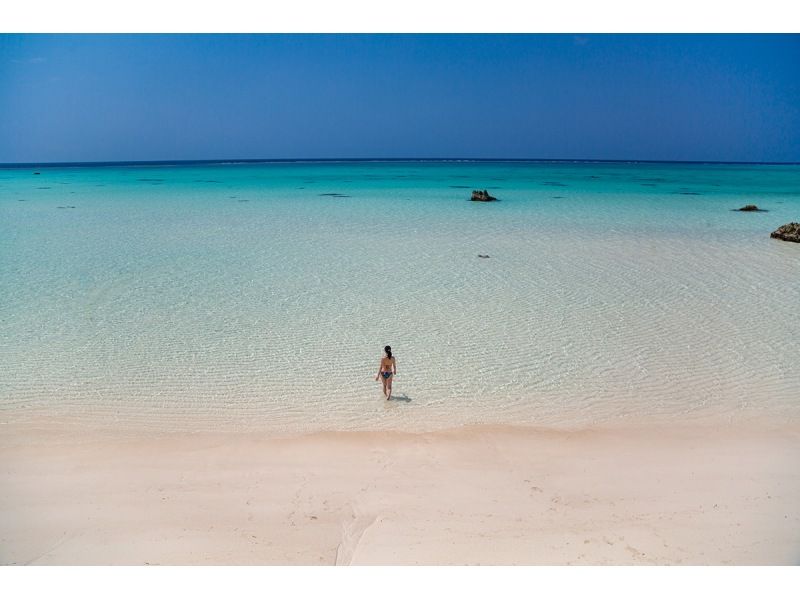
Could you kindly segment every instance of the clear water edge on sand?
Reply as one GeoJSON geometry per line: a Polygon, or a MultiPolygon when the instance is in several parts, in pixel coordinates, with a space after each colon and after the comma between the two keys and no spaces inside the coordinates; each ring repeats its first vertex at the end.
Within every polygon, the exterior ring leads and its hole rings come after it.
{"type": "Polygon", "coordinates": [[[779,165],[474,162],[283,163],[81,167],[0,170],[0,273],[3,375],[0,384],[0,420],[17,421],[45,412],[70,420],[90,417],[161,429],[197,427],[285,431],[396,429],[420,431],[480,423],[566,427],[644,417],[667,421],[720,416],[732,421],[764,416],[797,421],[800,384],[800,247],[770,239],[768,233],[786,222],[800,220],[800,165],[779,165]],[[384,402],[374,376],[382,345],[392,343],[398,358],[397,401],[384,402]],[[502,201],[486,205],[467,201],[472,188],[487,188],[502,201]],[[768,211],[748,214],[732,211],[749,202],[768,211]]]}

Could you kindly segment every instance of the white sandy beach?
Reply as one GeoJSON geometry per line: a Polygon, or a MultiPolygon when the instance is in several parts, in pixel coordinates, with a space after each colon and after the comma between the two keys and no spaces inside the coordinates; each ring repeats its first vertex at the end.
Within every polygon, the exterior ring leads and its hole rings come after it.
{"type": "Polygon", "coordinates": [[[568,432],[506,427],[479,427],[427,434],[347,432],[274,439],[252,434],[118,434],[50,424],[37,426],[8,423],[0,436],[0,560],[4,564],[755,564],[800,564],[800,429],[770,426],[602,429],[568,432]]]}

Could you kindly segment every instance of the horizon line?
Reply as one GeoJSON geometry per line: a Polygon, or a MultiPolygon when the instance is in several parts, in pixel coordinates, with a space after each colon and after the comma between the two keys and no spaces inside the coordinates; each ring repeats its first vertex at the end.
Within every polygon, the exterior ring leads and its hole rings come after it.
{"type": "Polygon", "coordinates": [[[396,162],[496,162],[521,163],[588,163],[673,164],[764,165],[800,165],[800,161],[736,161],[714,160],[674,160],[628,159],[538,158],[459,158],[455,157],[439,158],[424,158],[405,157],[401,158],[231,158],[209,159],[149,160],[77,161],[27,162],[0,162],[0,168],[7,169],[60,167],[80,167],[147,166],[188,165],[198,164],[217,165],[287,163],[337,163],[368,162],[373,163],[396,162]]]}

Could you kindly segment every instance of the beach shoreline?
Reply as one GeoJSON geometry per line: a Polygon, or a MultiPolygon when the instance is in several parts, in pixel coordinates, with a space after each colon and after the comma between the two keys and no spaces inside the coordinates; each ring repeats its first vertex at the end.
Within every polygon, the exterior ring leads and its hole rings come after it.
{"type": "Polygon", "coordinates": [[[119,431],[47,422],[21,424],[8,422],[0,428],[0,563],[5,564],[564,564],[797,564],[800,560],[800,441],[800,427],[793,424],[633,425],[565,431],[511,426],[472,426],[434,432],[327,432],[281,437],[249,432],[185,433],[119,431]]]}

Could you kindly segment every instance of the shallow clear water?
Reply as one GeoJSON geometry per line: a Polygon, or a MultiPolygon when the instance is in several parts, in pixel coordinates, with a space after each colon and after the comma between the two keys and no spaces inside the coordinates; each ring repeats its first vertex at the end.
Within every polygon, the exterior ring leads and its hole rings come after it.
{"type": "Polygon", "coordinates": [[[800,220],[800,166],[576,163],[363,162],[55,168],[0,169],[0,357],[0,419],[7,421],[51,415],[78,420],[88,416],[162,429],[242,428],[293,432],[327,429],[430,429],[475,423],[518,423],[558,427],[641,418],[671,420],[723,415],[732,420],[764,415],[797,421],[800,407],[800,245],[769,239],[769,233],[783,223],[800,220]],[[397,401],[386,404],[374,377],[383,344],[392,344],[398,360],[397,401]],[[502,201],[486,204],[467,201],[473,188],[487,188],[502,201]],[[768,212],[742,213],[731,210],[753,202],[768,212]]]}

